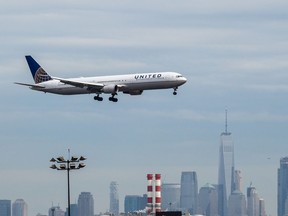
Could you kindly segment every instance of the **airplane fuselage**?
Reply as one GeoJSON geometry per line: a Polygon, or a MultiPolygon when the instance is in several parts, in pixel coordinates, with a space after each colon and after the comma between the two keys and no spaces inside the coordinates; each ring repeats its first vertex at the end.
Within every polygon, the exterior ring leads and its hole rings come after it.
{"type": "MultiPolygon", "coordinates": [[[[186,78],[184,78],[181,74],[174,72],[154,72],[152,73],[141,73],[137,74],[117,75],[107,76],[87,77],[75,78],[67,79],[67,81],[76,82],[96,84],[102,84],[109,87],[113,88],[117,87],[117,91],[134,95],[141,94],[145,90],[176,88],[186,82],[186,78]]],[[[30,87],[31,89],[51,93],[65,95],[85,94],[94,93],[110,93],[100,90],[92,90],[88,87],[79,87],[65,83],[64,84],[61,80],[53,79],[48,81],[40,83],[34,86],[30,87]],[[37,87],[39,84],[39,88],[37,87]]]]}

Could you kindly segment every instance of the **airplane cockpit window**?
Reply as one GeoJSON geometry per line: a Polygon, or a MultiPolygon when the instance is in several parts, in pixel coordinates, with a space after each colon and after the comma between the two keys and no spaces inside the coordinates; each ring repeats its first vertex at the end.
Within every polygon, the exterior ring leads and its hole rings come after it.
{"type": "Polygon", "coordinates": [[[176,75],[176,78],[184,77],[182,75],[176,75]]]}

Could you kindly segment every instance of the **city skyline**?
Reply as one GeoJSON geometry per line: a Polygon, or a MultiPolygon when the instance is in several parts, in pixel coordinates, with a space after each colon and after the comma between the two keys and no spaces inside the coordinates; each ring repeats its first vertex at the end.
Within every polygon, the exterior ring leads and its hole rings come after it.
{"type": "Polygon", "coordinates": [[[180,172],[192,170],[197,172],[199,188],[209,182],[218,183],[219,135],[224,129],[225,108],[229,110],[229,130],[233,132],[236,167],[242,171],[243,188],[249,186],[251,181],[265,201],[265,207],[269,215],[277,215],[277,170],[279,166],[279,158],[286,156],[288,133],[287,93],[288,89],[287,37],[288,29],[287,1],[282,0],[268,1],[262,0],[233,2],[226,0],[213,1],[185,0],[176,3],[170,0],[146,1],[110,1],[88,0],[84,2],[54,0],[42,2],[34,0],[16,1],[1,1],[0,25],[1,29],[0,40],[0,97],[2,102],[0,108],[1,128],[0,133],[1,167],[0,172],[1,198],[12,200],[23,198],[29,205],[29,213],[33,216],[55,203],[64,206],[67,202],[67,186],[66,173],[49,170],[51,157],[67,154],[67,149],[71,149],[71,155],[82,155],[88,158],[85,168],[71,173],[71,203],[75,203],[81,191],[90,191],[94,196],[95,212],[106,212],[109,208],[109,182],[115,180],[119,185],[120,211],[123,211],[123,194],[143,194],[147,191],[145,173],[161,173],[163,182],[180,182],[180,172]],[[24,55],[33,55],[52,76],[72,77],[162,71],[175,71],[184,75],[189,81],[178,90],[178,96],[173,96],[173,90],[146,92],[139,96],[120,95],[120,102],[111,104],[105,96],[103,103],[98,103],[93,100],[94,95],[70,96],[65,97],[37,92],[15,85],[14,82],[33,82],[24,55]]]}
{"type": "MultiPolygon", "coordinates": [[[[193,215],[203,214],[204,215],[217,215],[221,204],[218,201],[219,197],[219,193],[222,189],[216,184],[207,183],[198,189],[197,189],[197,173],[194,171],[183,171],[179,174],[181,177],[181,182],[177,183],[168,183],[168,182],[161,184],[161,207],[162,211],[176,211],[189,212],[193,215]],[[188,201],[195,202],[198,204],[191,203],[187,205],[188,201]],[[192,206],[198,205],[196,209],[192,206]],[[180,193],[184,190],[184,194],[180,193]],[[184,195],[184,199],[180,197],[184,195]],[[206,208],[209,204],[210,208],[206,208]]],[[[228,202],[227,211],[232,214],[233,211],[238,212],[240,211],[247,212],[247,216],[257,216],[260,212],[262,216],[266,216],[265,199],[259,197],[255,187],[250,184],[247,188],[246,198],[240,189],[241,181],[240,170],[235,171],[238,180],[234,191],[228,196],[228,202]]],[[[71,203],[71,216],[77,216],[77,213],[83,216],[91,216],[93,211],[95,215],[100,214],[114,214],[110,207],[110,209],[104,212],[94,212],[94,204],[95,204],[93,196],[90,192],[81,192],[78,197],[78,204],[71,203]]],[[[133,212],[144,212],[148,210],[148,190],[147,194],[139,195],[130,195],[126,194],[124,198],[122,196],[124,211],[118,212],[119,214],[133,212]]],[[[66,207],[66,212],[61,208],[65,209],[65,204],[59,205],[50,207],[49,206],[48,216],[53,216],[54,212],[56,216],[65,214],[67,216],[68,209],[66,207]]],[[[13,206],[11,206],[11,200],[0,200],[0,213],[4,209],[6,213],[8,204],[13,211],[13,206]]],[[[110,181],[110,198],[114,198],[114,193],[118,191],[117,181],[110,181]]],[[[23,199],[16,199],[15,203],[25,203],[25,208],[27,213],[28,206],[23,199]]],[[[46,215],[45,210],[36,215],[46,215]]],[[[12,216],[11,212],[6,216],[12,216]]],[[[153,203],[154,208],[157,203],[153,203]]],[[[118,203],[119,205],[119,196],[118,198],[118,203]]],[[[152,183],[153,186],[156,183],[152,183]]]]}

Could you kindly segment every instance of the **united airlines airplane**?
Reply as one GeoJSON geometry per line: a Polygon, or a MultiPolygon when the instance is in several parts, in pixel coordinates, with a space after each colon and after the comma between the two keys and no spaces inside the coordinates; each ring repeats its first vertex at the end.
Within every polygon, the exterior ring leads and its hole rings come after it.
{"type": "Polygon", "coordinates": [[[33,90],[49,93],[65,95],[88,94],[93,93],[97,95],[93,98],[98,101],[102,101],[104,99],[99,95],[103,93],[110,94],[109,101],[115,102],[119,101],[116,97],[118,92],[122,92],[126,94],[135,95],[141,95],[144,90],[167,89],[174,89],[173,94],[176,95],[178,87],[186,83],[187,79],[180,74],[175,72],[158,72],[134,74],[105,76],[87,77],[65,79],[51,76],[30,56],[25,56],[34,80],[36,84],[30,84],[15,82],[15,84],[29,86],[33,90]]]}

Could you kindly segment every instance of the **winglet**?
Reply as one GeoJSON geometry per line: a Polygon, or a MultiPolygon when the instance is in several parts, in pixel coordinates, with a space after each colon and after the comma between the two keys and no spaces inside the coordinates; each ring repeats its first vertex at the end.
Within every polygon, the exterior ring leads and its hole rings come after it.
{"type": "Polygon", "coordinates": [[[52,79],[38,63],[29,55],[30,56],[25,56],[27,62],[31,72],[33,78],[36,84],[39,83],[47,81],[52,79]]]}

